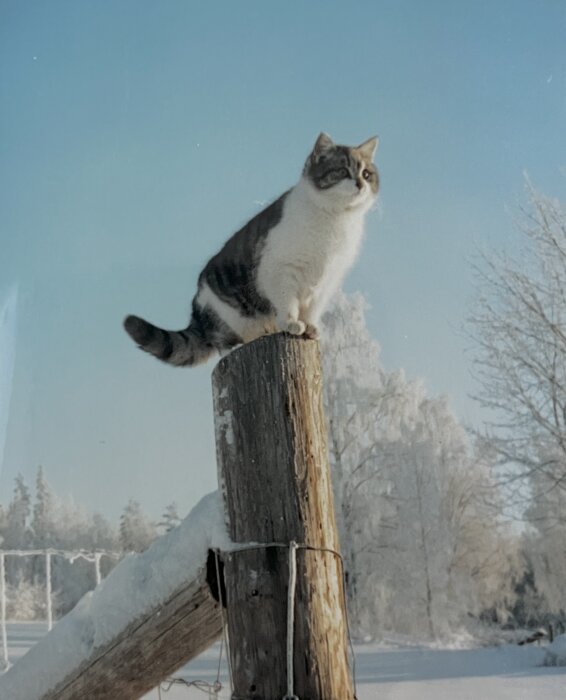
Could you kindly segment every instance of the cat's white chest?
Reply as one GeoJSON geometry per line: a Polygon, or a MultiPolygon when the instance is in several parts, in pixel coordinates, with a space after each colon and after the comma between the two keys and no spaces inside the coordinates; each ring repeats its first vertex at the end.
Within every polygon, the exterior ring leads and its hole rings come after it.
{"type": "Polygon", "coordinates": [[[363,214],[342,213],[331,214],[314,206],[303,196],[291,192],[286,203],[282,220],[269,232],[258,268],[258,287],[277,306],[282,296],[296,294],[301,304],[307,304],[326,301],[340,285],[344,276],[355,260],[358,252],[363,232],[363,214]]]}

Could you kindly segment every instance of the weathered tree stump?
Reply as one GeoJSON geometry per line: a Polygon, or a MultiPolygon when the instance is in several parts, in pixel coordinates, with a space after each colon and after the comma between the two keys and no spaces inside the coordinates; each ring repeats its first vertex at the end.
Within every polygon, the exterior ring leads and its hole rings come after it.
{"type": "MultiPolygon", "coordinates": [[[[326,430],[322,404],[322,382],[318,342],[281,334],[265,336],[229,354],[217,364],[213,377],[219,479],[223,489],[229,533],[234,542],[287,544],[293,541],[313,549],[298,549],[294,636],[294,693],[302,700],[351,700],[354,696],[349,668],[341,562],[337,555],[338,543],[327,454],[326,430]]],[[[279,700],[287,694],[287,595],[289,579],[288,548],[270,546],[224,554],[228,625],[235,698],[250,700],[279,700]]]]}

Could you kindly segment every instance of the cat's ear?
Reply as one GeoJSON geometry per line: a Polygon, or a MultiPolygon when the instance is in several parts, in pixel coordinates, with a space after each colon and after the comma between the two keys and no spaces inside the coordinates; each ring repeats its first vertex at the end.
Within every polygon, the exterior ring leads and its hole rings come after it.
{"type": "Polygon", "coordinates": [[[360,151],[364,158],[368,161],[372,161],[377,150],[379,143],[379,138],[376,136],[369,139],[358,146],[356,150],[360,151]]]}
{"type": "Polygon", "coordinates": [[[317,157],[333,147],[334,143],[330,137],[325,133],[321,132],[317,139],[312,152],[313,156],[317,157]]]}

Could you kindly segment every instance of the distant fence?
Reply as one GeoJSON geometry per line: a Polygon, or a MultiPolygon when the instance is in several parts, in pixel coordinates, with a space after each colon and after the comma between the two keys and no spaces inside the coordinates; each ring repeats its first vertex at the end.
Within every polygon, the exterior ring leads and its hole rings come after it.
{"type": "Polygon", "coordinates": [[[72,563],[78,559],[86,560],[93,563],[95,569],[96,585],[100,583],[102,579],[100,562],[103,556],[116,559],[122,557],[121,553],[103,550],[90,551],[84,550],[70,550],[48,549],[26,550],[0,550],[0,632],[2,653],[0,669],[6,670],[9,666],[6,611],[7,607],[6,557],[45,557],[45,571],[46,589],[45,593],[48,629],[51,630],[53,623],[53,610],[51,564],[53,557],[61,557],[72,563]]]}

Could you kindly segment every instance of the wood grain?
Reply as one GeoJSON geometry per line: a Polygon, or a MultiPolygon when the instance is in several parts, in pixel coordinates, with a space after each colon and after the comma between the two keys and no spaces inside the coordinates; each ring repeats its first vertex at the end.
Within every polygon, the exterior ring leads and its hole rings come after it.
{"type": "Polygon", "coordinates": [[[43,696],[42,700],[134,700],[140,698],[179,668],[206,649],[220,637],[222,630],[222,619],[218,602],[214,599],[206,579],[206,567],[204,562],[197,578],[178,590],[156,609],[135,620],[105,647],[96,649],[93,655],[43,696]]]}
{"type": "MultiPolygon", "coordinates": [[[[348,663],[341,565],[336,555],[318,549],[339,550],[327,454],[325,421],[322,404],[322,381],[318,342],[282,334],[263,337],[236,350],[219,362],[213,374],[213,386],[219,478],[224,493],[229,534],[234,542],[288,543],[292,540],[316,549],[298,550],[294,653],[294,693],[303,700],[353,700],[352,682],[348,663]]],[[[288,572],[288,548],[268,548],[230,553],[224,557],[227,598],[227,613],[235,698],[250,700],[280,700],[286,693],[286,627],[288,572]]]]}

